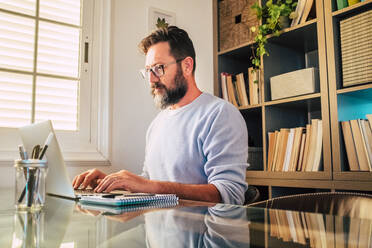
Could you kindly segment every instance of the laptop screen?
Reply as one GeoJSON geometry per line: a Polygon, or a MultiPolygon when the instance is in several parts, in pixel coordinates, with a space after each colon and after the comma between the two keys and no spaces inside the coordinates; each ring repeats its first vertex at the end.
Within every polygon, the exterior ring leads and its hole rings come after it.
{"type": "Polygon", "coordinates": [[[48,167],[48,171],[46,181],[46,193],[71,198],[75,198],[74,190],[68,176],[67,170],[64,161],[62,153],[55,134],[50,120],[38,123],[29,125],[19,128],[19,131],[24,147],[29,155],[36,144],[37,145],[43,146],[50,132],[54,134],[52,139],[45,154],[44,160],[46,158],[48,167]]]}

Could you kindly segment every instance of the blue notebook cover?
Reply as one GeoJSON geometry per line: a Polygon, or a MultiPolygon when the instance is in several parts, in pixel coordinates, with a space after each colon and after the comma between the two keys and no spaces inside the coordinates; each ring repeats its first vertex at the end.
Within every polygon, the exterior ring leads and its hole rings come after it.
{"type": "Polygon", "coordinates": [[[158,194],[136,193],[132,193],[134,194],[129,193],[129,194],[114,195],[113,197],[107,197],[100,195],[94,195],[82,196],[79,201],[82,203],[102,205],[117,206],[133,205],[138,204],[142,204],[154,202],[163,202],[161,203],[170,202],[178,202],[178,197],[173,194],[158,194]]]}

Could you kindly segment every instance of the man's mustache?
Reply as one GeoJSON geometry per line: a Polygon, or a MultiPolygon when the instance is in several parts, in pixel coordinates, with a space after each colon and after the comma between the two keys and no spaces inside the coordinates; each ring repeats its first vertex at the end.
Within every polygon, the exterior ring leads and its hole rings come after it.
{"type": "Polygon", "coordinates": [[[159,82],[155,82],[155,83],[151,85],[151,87],[153,90],[157,88],[160,89],[164,89],[167,87],[165,85],[159,82]]]}

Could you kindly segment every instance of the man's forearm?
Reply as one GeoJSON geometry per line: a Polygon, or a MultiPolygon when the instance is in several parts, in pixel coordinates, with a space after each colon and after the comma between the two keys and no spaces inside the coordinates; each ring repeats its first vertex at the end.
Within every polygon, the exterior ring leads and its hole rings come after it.
{"type": "Polygon", "coordinates": [[[200,201],[216,202],[221,202],[221,197],[219,192],[217,188],[212,184],[185,184],[170,182],[152,181],[151,185],[151,189],[148,189],[153,193],[176,194],[179,198],[184,199],[200,201]]]}

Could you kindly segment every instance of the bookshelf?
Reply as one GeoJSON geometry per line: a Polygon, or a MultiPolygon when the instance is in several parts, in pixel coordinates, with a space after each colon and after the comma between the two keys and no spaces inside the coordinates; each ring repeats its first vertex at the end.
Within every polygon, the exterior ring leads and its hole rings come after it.
{"type": "MultiPolygon", "coordinates": [[[[331,129],[333,172],[333,180],[335,189],[357,190],[372,191],[372,172],[350,171],[349,168],[340,121],[350,120],[360,118],[365,118],[365,114],[372,113],[372,81],[359,85],[343,87],[342,78],[341,46],[340,35],[340,21],[353,16],[364,13],[372,9],[372,0],[367,0],[357,4],[338,10],[337,9],[336,1],[324,1],[325,22],[326,36],[327,41],[326,46],[328,61],[328,74],[329,96],[331,129]]],[[[368,57],[364,59],[367,62],[368,57]]]]}
{"type": "MultiPolygon", "coordinates": [[[[263,152],[262,165],[247,170],[247,182],[252,185],[258,186],[261,192],[268,197],[296,194],[300,192],[316,192],[341,190],[372,191],[372,173],[346,171],[345,148],[343,147],[338,118],[340,110],[346,108],[339,104],[345,102],[350,105],[348,98],[360,98],[358,105],[371,105],[372,93],[372,83],[345,88],[341,88],[339,72],[340,62],[334,58],[339,58],[339,33],[337,26],[340,19],[372,8],[372,0],[366,1],[341,10],[336,10],[336,0],[314,0],[316,8],[316,18],[296,26],[284,29],[282,34],[278,38],[269,34],[266,48],[270,55],[262,57],[262,71],[260,77],[262,88],[260,95],[262,99],[261,103],[251,106],[238,107],[246,121],[248,132],[253,142],[253,146],[262,147],[263,152]],[[268,133],[283,128],[305,127],[313,119],[321,119],[323,135],[322,146],[322,157],[319,171],[313,172],[300,171],[296,172],[268,171],[267,159],[268,151],[268,133]],[[270,83],[270,78],[277,75],[309,67],[316,66],[319,70],[319,91],[312,94],[298,96],[275,100],[271,100],[270,83]]],[[[221,97],[220,78],[220,72],[226,72],[234,75],[243,72],[247,81],[247,69],[252,66],[250,59],[255,43],[250,41],[225,50],[219,50],[218,44],[219,38],[218,26],[219,0],[215,0],[213,5],[214,9],[214,94],[221,97]]],[[[261,0],[260,5],[265,4],[267,0],[261,0]]]]}

